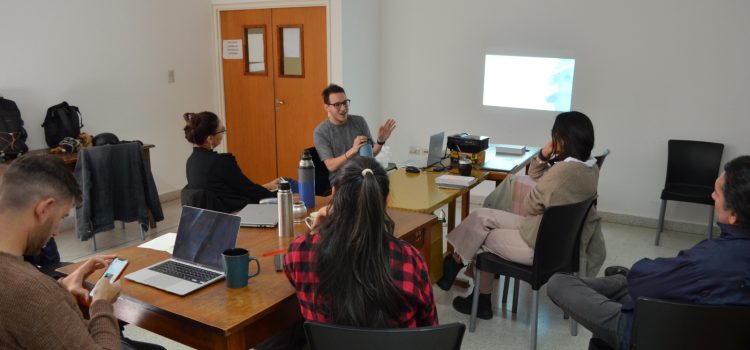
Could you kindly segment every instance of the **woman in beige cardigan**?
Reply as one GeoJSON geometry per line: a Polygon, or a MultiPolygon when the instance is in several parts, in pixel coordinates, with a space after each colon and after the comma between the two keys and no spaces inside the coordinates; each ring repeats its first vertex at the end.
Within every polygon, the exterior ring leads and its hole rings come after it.
{"type": "MultiPolygon", "coordinates": [[[[450,288],[458,272],[464,265],[462,260],[469,261],[480,252],[490,252],[508,260],[527,265],[533,264],[534,249],[538,228],[545,208],[579,202],[594,196],[597,191],[599,170],[591,153],[594,143],[594,130],[590,119],[582,113],[573,111],[559,114],[555,120],[551,133],[552,139],[531,162],[529,174],[537,183],[524,200],[524,208],[528,215],[525,217],[505,211],[485,208],[475,210],[456,227],[448,236],[448,241],[455,247],[455,254],[445,257],[443,278],[438,283],[439,287],[446,290],[450,288]]],[[[479,289],[479,307],[477,316],[484,319],[492,318],[490,296],[493,278],[489,273],[483,272],[479,289]]],[[[453,307],[460,312],[470,315],[472,295],[454,298],[453,307]]]]}

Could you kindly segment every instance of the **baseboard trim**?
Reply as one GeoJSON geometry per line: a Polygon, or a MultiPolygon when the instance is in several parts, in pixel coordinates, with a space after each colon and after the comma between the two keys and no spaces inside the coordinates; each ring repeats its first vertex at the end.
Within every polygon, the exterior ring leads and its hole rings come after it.
{"type": "MultiPolygon", "coordinates": [[[[658,219],[610,212],[602,211],[597,212],[605,222],[653,228],[655,232],[658,225],[658,219]]],[[[694,223],[670,220],[664,219],[664,231],[671,231],[696,234],[705,236],[707,232],[707,224],[698,224],[694,223]]],[[[712,230],[714,236],[717,236],[720,232],[719,228],[714,223],[712,230]]]]}
{"type": "MultiPolygon", "coordinates": [[[[597,211],[603,221],[612,223],[653,228],[655,232],[658,225],[658,219],[605,211],[597,211]]],[[[698,224],[689,222],[677,221],[665,219],[664,224],[664,231],[671,231],[696,234],[705,236],[707,231],[707,224],[698,224]]],[[[486,197],[481,195],[473,195],[471,198],[471,204],[482,205],[486,197]]],[[[719,229],[714,223],[713,230],[714,237],[720,233],[719,229]]]]}
{"type": "Polygon", "coordinates": [[[159,195],[159,199],[161,203],[164,203],[175,200],[180,199],[180,196],[181,190],[174,190],[176,191],[167,192],[159,195]]]}

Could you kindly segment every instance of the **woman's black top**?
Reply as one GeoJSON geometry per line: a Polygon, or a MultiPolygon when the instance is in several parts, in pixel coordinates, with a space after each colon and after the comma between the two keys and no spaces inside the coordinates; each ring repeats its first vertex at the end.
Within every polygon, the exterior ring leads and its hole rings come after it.
{"type": "Polygon", "coordinates": [[[194,147],[193,151],[186,164],[187,184],[186,189],[203,190],[210,196],[214,207],[209,209],[230,213],[241,210],[245,205],[258,203],[262,198],[274,197],[274,194],[262,186],[254,183],[243,174],[234,156],[228,153],[220,153],[200,147],[194,147]]]}

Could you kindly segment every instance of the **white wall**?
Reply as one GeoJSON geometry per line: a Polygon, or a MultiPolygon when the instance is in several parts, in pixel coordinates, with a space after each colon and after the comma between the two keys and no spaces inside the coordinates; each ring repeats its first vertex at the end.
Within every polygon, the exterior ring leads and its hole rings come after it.
{"type": "MultiPolygon", "coordinates": [[[[536,1],[478,0],[457,2],[421,0],[381,0],[381,113],[396,116],[399,124],[390,144],[405,159],[409,145],[426,146],[429,134],[442,129],[449,133],[463,131],[490,136],[491,142],[542,145],[547,141],[555,113],[482,106],[483,67],[485,54],[517,54],[576,58],[573,108],[589,115],[594,122],[597,138],[595,153],[609,147],[613,151],[604,165],[600,180],[600,210],[644,217],[658,216],[659,196],[665,177],[666,143],[669,138],[682,138],[725,143],[724,161],[749,152],[747,135],[750,130],[750,99],[748,58],[750,54],[750,20],[750,2],[739,0],[717,2],[673,0],[657,1],[536,1]]],[[[704,224],[707,217],[706,206],[676,203],[668,205],[667,218],[704,224]]]]}
{"type": "Polygon", "coordinates": [[[380,95],[380,27],[379,2],[370,0],[347,0],[342,2],[342,30],[341,37],[343,73],[341,83],[347,92],[347,97],[353,101],[350,110],[352,114],[361,115],[367,120],[373,137],[377,137],[377,131],[381,122],[380,95]]]}
{"type": "Polygon", "coordinates": [[[46,147],[41,126],[47,108],[64,100],[79,107],[84,119],[83,131],[95,135],[102,132],[111,132],[125,140],[139,140],[157,145],[151,152],[152,170],[160,193],[176,191],[186,183],[184,166],[191,149],[184,139],[182,113],[189,111],[216,110],[210,0],[136,0],[120,1],[72,0],[66,1],[34,0],[30,1],[4,1],[0,13],[0,94],[17,102],[29,133],[28,143],[31,149],[46,147]],[[174,69],[176,78],[175,83],[168,83],[168,71],[174,69]]]}
{"type": "MultiPolygon", "coordinates": [[[[600,178],[601,210],[655,218],[665,171],[667,138],[688,138],[726,143],[724,160],[749,153],[745,136],[750,128],[750,90],[746,87],[750,74],[745,62],[750,55],[749,3],[741,0],[716,2],[667,0],[656,3],[642,0],[626,2],[607,1],[521,2],[502,0],[476,0],[461,2],[414,0],[330,0],[332,81],[342,82],[354,102],[352,112],[367,117],[373,132],[385,116],[397,117],[398,127],[389,144],[398,158],[404,159],[409,145],[426,146],[428,136],[436,130],[465,131],[490,136],[493,142],[544,144],[555,113],[481,106],[483,58],[486,53],[576,57],[577,61],[573,108],[589,114],[597,129],[597,152],[606,147],[613,149],[600,178]]],[[[0,16],[0,94],[19,103],[32,148],[45,147],[41,123],[47,107],[65,100],[81,107],[85,120],[84,131],[94,134],[110,131],[125,139],[137,139],[158,145],[152,152],[153,171],[161,194],[184,186],[184,163],[191,149],[181,136],[183,111],[218,110],[215,52],[211,4],[263,3],[250,0],[193,0],[67,1],[35,0],[4,2],[0,16]],[[176,70],[176,83],[167,83],[167,71],[176,70]]],[[[706,214],[704,206],[671,203],[667,218],[702,223],[706,214]]]]}

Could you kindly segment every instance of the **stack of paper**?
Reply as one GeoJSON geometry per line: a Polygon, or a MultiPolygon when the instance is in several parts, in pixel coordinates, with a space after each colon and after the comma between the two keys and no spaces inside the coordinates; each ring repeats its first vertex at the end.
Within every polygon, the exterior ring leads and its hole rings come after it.
{"type": "Polygon", "coordinates": [[[167,252],[171,254],[173,253],[173,251],[176,239],[176,233],[165,233],[163,235],[153,239],[138,246],[138,247],[143,248],[147,248],[167,252]]]}
{"type": "Polygon", "coordinates": [[[525,153],[526,151],[526,146],[518,145],[497,145],[496,148],[496,154],[502,154],[521,155],[525,153]]]}
{"type": "Polygon", "coordinates": [[[435,177],[435,182],[438,187],[445,188],[461,188],[469,186],[473,184],[476,180],[476,178],[469,176],[447,175],[442,175],[436,178],[435,177]]]}

